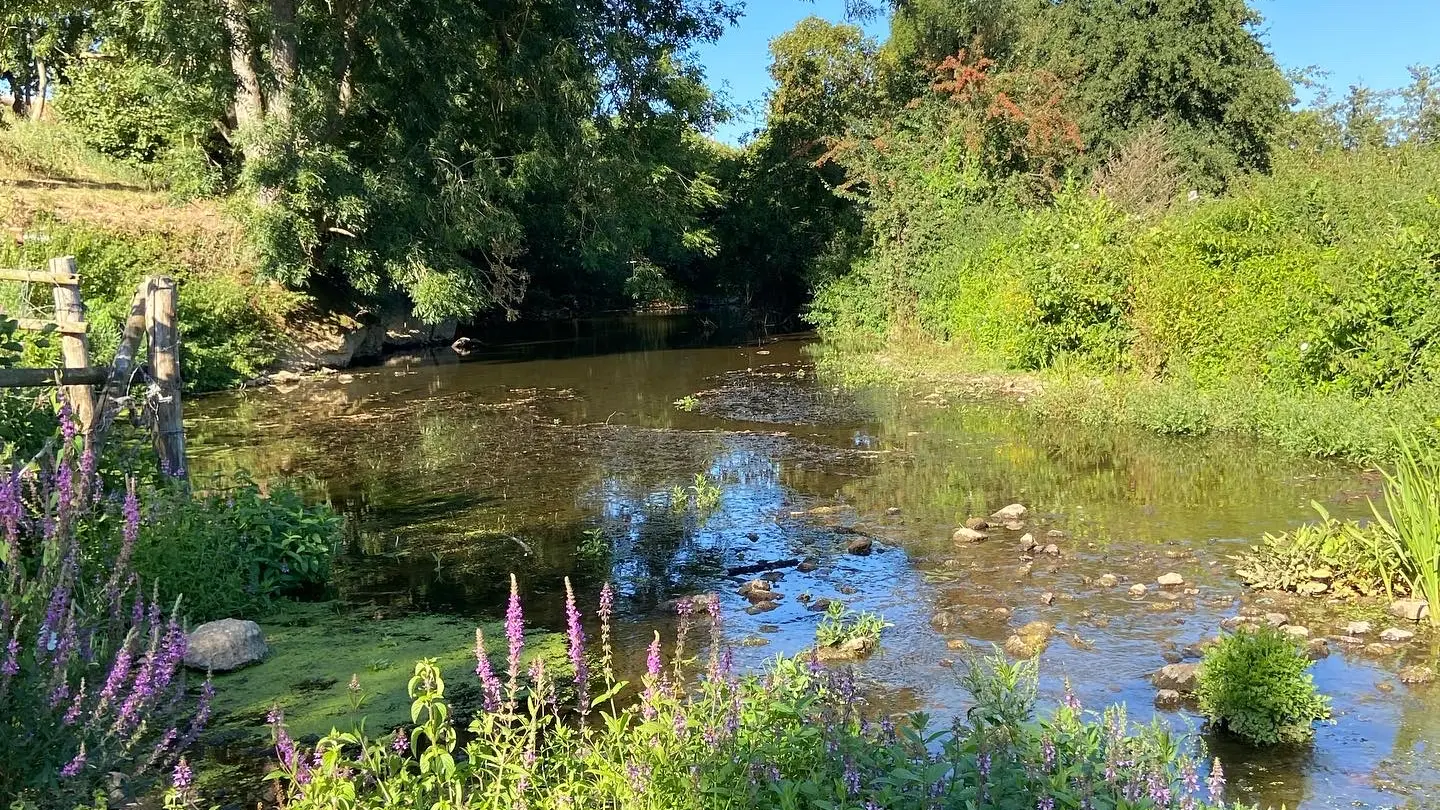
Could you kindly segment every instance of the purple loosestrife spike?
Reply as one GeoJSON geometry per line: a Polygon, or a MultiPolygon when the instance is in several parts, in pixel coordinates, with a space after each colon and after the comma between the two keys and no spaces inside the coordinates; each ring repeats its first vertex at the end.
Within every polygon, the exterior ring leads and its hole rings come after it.
{"type": "Polygon", "coordinates": [[[82,677],[80,681],[78,691],[67,710],[62,719],[62,724],[67,727],[74,725],[78,719],[79,714],[86,697],[86,680],[82,677]]]}
{"type": "Polygon", "coordinates": [[[172,776],[172,786],[178,790],[184,790],[190,787],[193,782],[193,773],[185,757],[182,756],[175,766],[172,776]]]}
{"type": "Polygon", "coordinates": [[[1056,762],[1056,749],[1054,743],[1048,734],[1042,737],[1042,753],[1044,760],[1045,768],[1047,772],[1053,772],[1056,762]]]}
{"type": "Polygon", "coordinates": [[[1046,796],[1040,799],[1037,804],[1037,810],[1054,810],[1055,806],[1055,801],[1053,797],[1046,796]]]}
{"type": "Polygon", "coordinates": [[[117,653],[105,682],[100,693],[97,704],[92,714],[92,720],[101,717],[109,706],[118,699],[121,690],[124,686],[129,674],[133,655],[131,648],[132,642],[135,634],[133,629],[126,637],[117,653]]]}
{"type": "Polygon", "coordinates": [[[1150,798],[1157,808],[1167,808],[1171,805],[1172,794],[1167,781],[1158,770],[1149,775],[1147,785],[1150,798]]]}
{"type": "Polygon", "coordinates": [[[1199,791],[1199,777],[1196,763],[1191,757],[1187,757],[1182,761],[1181,772],[1181,779],[1187,795],[1190,796],[1198,795],[1199,791]]]}
{"type": "Polygon", "coordinates": [[[647,653],[647,671],[644,679],[645,687],[642,694],[642,716],[647,720],[655,718],[660,677],[661,663],[660,642],[659,633],[655,632],[647,653]]]}
{"type": "Polygon", "coordinates": [[[585,639],[581,614],[577,607],[573,589],[569,578],[565,577],[567,632],[569,657],[574,674],[574,679],[577,689],[577,699],[580,713],[583,717],[589,713],[588,682],[588,668],[585,656],[585,639]]]}
{"type": "Polygon", "coordinates": [[[683,679],[682,671],[685,645],[693,622],[694,604],[690,597],[683,597],[676,602],[676,610],[679,617],[679,621],[677,629],[675,650],[672,665],[673,665],[677,687],[683,679]]]}
{"type": "Polygon", "coordinates": [[[1223,801],[1225,786],[1225,778],[1220,759],[1217,756],[1214,760],[1207,779],[1207,791],[1211,802],[1218,804],[1223,801]]]}
{"type": "Polygon", "coordinates": [[[77,776],[84,767],[86,763],[86,753],[85,744],[82,742],[78,751],[74,757],[68,764],[64,766],[60,772],[60,778],[67,779],[77,776]]]}
{"type": "Polygon", "coordinates": [[[602,670],[606,684],[614,683],[613,662],[613,652],[611,646],[611,619],[613,614],[614,600],[614,589],[608,581],[601,588],[597,612],[600,620],[602,656],[601,660],[602,670]]]}
{"type": "Polygon", "coordinates": [[[396,730],[396,731],[391,743],[391,748],[394,752],[402,754],[408,751],[410,746],[408,737],[403,727],[396,730]]]}
{"type": "MultiPolygon", "coordinates": [[[[12,635],[6,646],[6,656],[3,664],[0,664],[0,676],[7,678],[18,674],[19,670],[18,658],[19,652],[19,645],[17,636],[13,634],[12,635]]],[[[18,623],[15,629],[17,634],[19,629],[18,623]]]]}
{"type": "Polygon", "coordinates": [[[520,657],[524,644],[524,631],[523,616],[516,577],[512,572],[510,576],[511,586],[506,615],[505,631],[508,645],[509,702],[514,703],[520,670],[520,657]]]}
{"type": "Polygon", "coordinates": [[[723,644],[723,615],[718,594],[710,594],[705,602],[706,610],[711,622],[709,661],[707,672],[708,679],[714,681],[720,677],[720,657],[723,644]]]}
{"type": "Polygon", "coordinates": [[[860,775],[853,758],[848,756],[844,759],[844,767],[843,780],[846,786],[848,795],[853,796],[857,795],[861,788],[861,782],[860,775]]]}
{"type": "Polygon", "coordinates": [[[475,635],[476,641],[475,653],[477,664],[475,672],[481,683],[484,700],[484,707],[486,711],[491,712],[498,711],[500,704],[500,683],[494,672],[488,657],[482,630],[477,627],[475,635]]]}

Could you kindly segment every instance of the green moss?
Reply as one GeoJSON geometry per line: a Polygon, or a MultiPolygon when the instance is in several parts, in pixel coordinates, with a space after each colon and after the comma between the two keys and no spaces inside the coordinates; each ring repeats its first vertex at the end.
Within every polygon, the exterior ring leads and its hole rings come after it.
{"type": "MultiPolygon", "coordinates": [[[[346,610],[334,603],[297,605],[262,624],[272,654],[262,663],[215,679],[218,727],[221,731],[265,733],[265,716],[274,705],[283,710],[291,734],[297,738],[328,733],[333,728],[348,730],[363,723],[368,731],[381,732],[411,719],[407,685],[417,659],[436,658],[460,708],[465,708],[467,698],[475,700],[473,647],[476,623],[460,618],[427,614],[385,618],[346,610]],[[349,684],[353,675],[359,680],[361,701],[357,709],[349,684]]],[[[564,656],[563,637],[548,632],[527,635],[526,656],[542,655],[557,661],[564,656]]],[[[503,628],[498,624],[480,624],[488,639],[503,639],[503,628]]]]}

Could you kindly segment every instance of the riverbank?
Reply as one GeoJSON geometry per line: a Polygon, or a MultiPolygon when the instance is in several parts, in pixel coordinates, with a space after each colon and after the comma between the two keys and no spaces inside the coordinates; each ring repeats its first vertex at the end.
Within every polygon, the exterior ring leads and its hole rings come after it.
{"type": "Polygon", "coordinates": [[[1205,386],[1186,376],[1156,377],[1124,372],[1098,373],[1090,369],[1058,367],[1039,372],[1022,372],[1000,369],[953,346],[921,336],[903,334],[866,343],[825,342],[816,346],[815,359],[822,372],[851,387],[890,386],[937,405],[958,401],[997,399],[1011,402],[1043,416],[1096,426],[1124,425],[1167,436],[1188,437],[1227,435],[1261,441],[1289,452],[1364,465],[1397,457],[1396,432],[1399,428],[1429,448],[1440,444],[1440,393],[1431,385],[1412,385],[1393,393],[1359,397],[1342,392],[1286,388],[1246,379],[1230,379],[1205,386]]]}

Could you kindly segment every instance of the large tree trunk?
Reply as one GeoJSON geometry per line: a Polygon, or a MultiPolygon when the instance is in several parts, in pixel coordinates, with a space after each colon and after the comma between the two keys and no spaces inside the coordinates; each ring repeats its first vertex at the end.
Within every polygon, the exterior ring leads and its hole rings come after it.
{"type": "Polygon", "coordinates": [[[289,121],[293,88],[298,67],[298,48],[295,28],[296,0],[270,0],[272,25],[270,51],[275,84],[267,98],[267,112],[282,121],[289,121]]]}
{"type": "Polygon", "coordinates": [[[223,0],[224,6],[222,10],[223,20],[228,37],[228,47],[231,67],[236,83],[232,100],[232,111],[238,131],[263,120],[265,113],[264,100],[259,79],[258,58],[251,26],[246,14],[245,0],[223,0]]]}
{"type": "Polygon", "coordinates": [[[29,110],[29,114],[32,121],[42,121],[47,102],[48,82],[48,66],[44,60],[35,59],[35,66],[37,81],[37,89],[32,103],[29,110]]]}

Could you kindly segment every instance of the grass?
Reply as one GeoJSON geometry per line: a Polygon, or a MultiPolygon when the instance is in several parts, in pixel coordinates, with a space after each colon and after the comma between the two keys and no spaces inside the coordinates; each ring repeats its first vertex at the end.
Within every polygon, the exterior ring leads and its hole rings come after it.
{"type": "Polygon", "coordinates": [[[1440,626],[1440,462],[1435,453],[1422,450],[1403,434],[1398,434],[1397,440],[1402,452],[1394,470],[1385,472],[1384,501],[1388,515],[1383,515],[1371,504],[1377,521],[1384,533],[1392,539],[1405,561],[1403,575],[1413,593],[1422,597],[1429,604],[1430,623],[1440,626]]]}
{"type": "Polygon", "coordinates": [[[878,614],[871,612],[852,612],[844,602],[837,600],[832,600],[827,608],[824,616],[816,629],[816,642],[821,647],[838,647],[857,640],[867,649],[872,649],[877,646],[883,630],[891,625],[878,614]]]}

